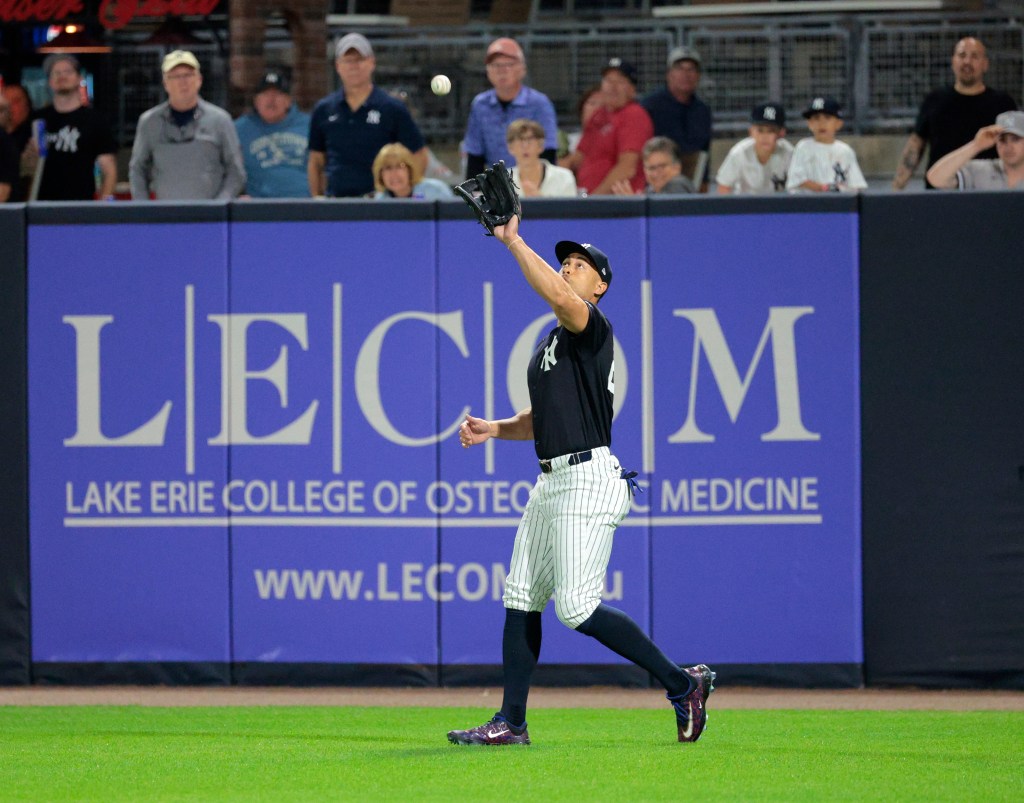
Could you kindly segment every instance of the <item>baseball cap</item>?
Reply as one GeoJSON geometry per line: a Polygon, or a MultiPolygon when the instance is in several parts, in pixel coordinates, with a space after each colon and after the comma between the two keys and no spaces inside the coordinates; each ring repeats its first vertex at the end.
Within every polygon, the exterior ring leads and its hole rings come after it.
{"type": "Polygon", "coordinates": [[[503,56],[520,61],[524,60],[523,51],[517,42],[513,39],[507,37],[503,37],[495,40],[488,46],[485,58],[485,63],[489,63],[494,58],[498,56],[503,56]]]}
{"type": "Polygon", "coordinates": [[[610,286],[612,278],[612,272],[608,258],[601,250],[588,243],[579,243],[572,241],[559,241],[554,248],[559,264],[567,257],[574,253],[585,255],[604,281],[610,286]]]}
{"type": "Polygon", "coordinates": [[[698,51],[688,46],[679,46],[674,48],[669,52],[667,60],[667,65],[670,69],[677,62],[685,60],[693,61],[699,69],[702,63],[700,55],[698,51]]]}
{"type": "Polygon", "coordinates": [[[751,123],[755,124],[774,125],[781,128],[785,127],[785,110],[782,104],[772,102],[768,102],[754,107],[751,114],[751,123]]]}
{"type": "Polygon", "coordinates": [[[1012,133],[1024,137],[1024,111],[1017,111],[1003,112],[997,116],[995,123],[1003,128],[1004,132],[1012,133]]]}
{"type": "Polygon", "coordinates": [[[360,33],[348,33],[339,40],[336,47],[335,54],[336,58],[340,58],[350,50],[356,50],[359,54],[365,58],[371,57],[374,55],[372,47],[368,39],[360,33]]]}
{"type": "Polygon", "coordinates": [[[192,52],[184,50],[175,50],[170,53],[163,59],[162,66],[162,72],[166,73],[178,66],[183,65],[191,67],[201,72],[200,64],[197,58],[192,52]]]}
{"type": "Polygon", "coordinates": [[[802,116],[808,118],[817,113],[822,113],[842,119],[841,106],[838,101],[831,97],[823,96],[816,96],[810,103],[807,108],[803,111],[802,116]]]}
{"type": "Polygon", "coordinates": [[[631,63],[617,57],[612,57],[601,71],[602,78],[609,70],[616,70],[623,74],[635,87],[638,83],[638,75],[636,67],[631,63]]]}
{"type": "Polygon", "coordinates": [[[286,94],[290,94],[290,81],[288,75],[283,69],[266,69],[256,89],[256,95],[268,89],[276,89],[286,94]]]}
{"type": "Polygon", "coordinates": [[[67,53],[58,53],[47,56],[43,63],[43,70],[46,77],[49,78],[52,69],[61,61],[68,62],[77,73],[81,73],[81,67],[79,61],[74,55],[67,53]]]}

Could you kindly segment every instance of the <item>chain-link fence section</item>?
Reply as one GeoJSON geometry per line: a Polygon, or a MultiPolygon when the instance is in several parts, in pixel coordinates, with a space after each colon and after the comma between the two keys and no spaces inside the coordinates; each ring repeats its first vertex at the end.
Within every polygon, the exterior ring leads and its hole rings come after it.
{"type": "Polygon", "coordinates": [[[1009,92],[1018,103],[1022,100],[1022,75],[1024,71],[1024,20],[1007,20],[1002,22],[970,21],[914,25],[882,23],[866,27],[863,34],[864,58],[857,68],[863,71],[864,95],[856,117],[863,128],[872,130],[903,129],[912,121],[923,97],[934,88],[951,82],[951,57],[957,41],[967,36],[977,37],[986,45],[991,68],[985,78],[986,85],[1009,92]]]}
{"type": "Polygon", "coordinates": [[[988,45],[991,67],[986,82],[1021,100],[1024,78],[1024,20],[1011,16],[945,16],[920,14],[879,17],[830,16],[824,17],[701,20],[698,24],[646,19],[615,23],[522,27],[462,29],[458,36],[438,29],[371,33],[378,56],[377,82],[384,87],[405,90],[426,135],[433,141],[459,141],[473,96],[488,87],[483,61],[486,46],[496,35],[516,36],[527,53],[530,84],[551,97],[563,127],[576,128],[578,101],[584,89],[599,81],[601,69],[613,55],[633,62],[639,71],[641,95],[660,87],[664,81],[667,52],[677,44],[689,45],[701,52],[704,70],[699,93],[713,109],[716,133],[738,133],[746,128],[750,107],[770,99],[781,101],[793,117],[816,95],[831,95],[840,101],[846,112],[848,133],[881,133],[908,130],[927,91],[952,81],[950,62],[955,43],[965,35],[977,36],[988,45]],[[451,77],[454,91],[441,99],[429,93],[429,77],[442,72],[451,77]]]}
{"type": "MultiPolygon", "coordinates": [[[[991,67],[985,83],[1008,92],[1020,103],[1024,89],[1024,15],[993,12],[986,14],[900,14],[867,16],[839,15],[686,20],[641,18],[600,22],[548,22],[527,26],[472,25],[455,28],[366,29],[377,56],[376,84],[404,96],[430,143],[456,143],[462,138],[472,97],[489,87],[484,67],[486,45],[499,35],[515,36],[528,55],[528,83],[552,98],[562,128],[578,129],[578,102],[583,91],[600,80],[601,69],[612,56],[631,61],[638,68],[640,96],[663,85],[668,50],[681,43],[696,48],[703,57],[703,75],[699,94],[711,105],[717,134],[737,134],[745,130],[751,106],[769,100],[781,100],[793,119],[817,95],[832,95],[845,107],[847,133],[872,134],[910,130],[922,98],[933,88],[952,82],[951,55],[957,40],[970,34],[987,44],[991,67]],[[451,77],[451,94],[439,98],[430,92],[429,79],[440,72],[451,77]]],[[[139,46],[122,48],[115,56],[122,91],[117,122],[120,142],[130,144],[139,114],[164,99],[158,66],[167,48],[139,46]]],[[[215,44],[193,47],[204,66],[203,97],[219,105],[227,106],[226,57],[215,44]]],[[[281,62],[287,41],[267,41],[266,56],[281,62]]],[[[332,43],[324,45],[324,69],[336,86],[332,43]]]]}

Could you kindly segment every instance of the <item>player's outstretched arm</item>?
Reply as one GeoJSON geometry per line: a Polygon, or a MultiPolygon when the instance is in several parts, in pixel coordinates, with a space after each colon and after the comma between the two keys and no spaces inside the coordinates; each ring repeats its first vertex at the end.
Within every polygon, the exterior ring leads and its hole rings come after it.
{"type": "Polygon", "coordinates": [[[529,284],[549,305],[561,324],[575,334],[584,330],[589,322],[589,308],[557,271],[550,266],[546,261],[530,248],[519,234],[519,217],[513,217],[506,225],[494,227],[495,237],[505,244],[516,260],[529,284]]]}
{"type": "Polygon", "coordinates": [[[483,443],[490,438],[494,438],[510,440],[527,440],[533,438],[532,408],[527,408],[508,419],[491,421],[467,415],[459,430],[460,443],[465,448],[483,443]]]}

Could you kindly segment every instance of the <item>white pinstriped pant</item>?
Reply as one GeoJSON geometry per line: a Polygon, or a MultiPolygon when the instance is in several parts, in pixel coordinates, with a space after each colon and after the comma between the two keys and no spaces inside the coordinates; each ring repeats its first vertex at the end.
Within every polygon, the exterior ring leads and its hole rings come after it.
{"type": "Polygon", "coordinates": [[[630,496],[628,483],[620,478],[620,465],[606,446],[592,450],[592,460],[570,467],[567,456],[552,458],[552,472],[540,474],[530,496],[517,532],[503,599],[505,608],[527,611],[542,611],[554,593],[557,618],[573,630],[587,620],[600,603],[615,530],[629,510],[630,496]]]}

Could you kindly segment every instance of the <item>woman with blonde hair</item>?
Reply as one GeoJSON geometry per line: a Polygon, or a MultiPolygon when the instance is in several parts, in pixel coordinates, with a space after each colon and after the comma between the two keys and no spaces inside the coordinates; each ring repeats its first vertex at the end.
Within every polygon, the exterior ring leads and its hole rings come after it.
{"type": "Polygon", "coordinates": [[[535,121],[523,118],[511,122],[505,132],[509,151],[516,160],[516,164],[512,169],[512,175],[522,197],[575,197],[577,193],[575,177],[570,170],[552,164],[541,157],[545,140],[545,132],[542,126],[535,121]]]}
{"type": "Polygon", "coordinates": [[[399,143],[391,143],[381,148],[374,160],[372,170],[376,191],[372,197],[379,199],[394,198],[410,198],[432,200],[454,197],[451,187],[437,179],[423,177],[423,171],[407,147],[399,143]]]}

